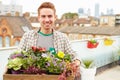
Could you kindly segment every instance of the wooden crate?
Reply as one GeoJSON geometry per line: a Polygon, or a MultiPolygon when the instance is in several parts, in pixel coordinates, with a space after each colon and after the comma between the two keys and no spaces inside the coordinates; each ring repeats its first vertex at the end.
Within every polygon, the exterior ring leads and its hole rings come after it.
{"type": "MultiPolygon", "coordinates": [[[[3,76],[3,80],[58,80],[58,76],[60,75],[44,75],[46,74],[42,75],[39,75],[35,74],[37,75],[27,74],[4,74],[3,76]]],[[[74,77],[73,76],[69,76],[68,78],[67,76],[67,80],[74,80],[74,77]]]]}

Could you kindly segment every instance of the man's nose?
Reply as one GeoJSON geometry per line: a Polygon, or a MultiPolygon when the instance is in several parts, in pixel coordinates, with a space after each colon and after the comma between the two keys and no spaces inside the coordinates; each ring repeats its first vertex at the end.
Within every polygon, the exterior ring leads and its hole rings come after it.
{"type": "Polygon", "coordinates": [[[49,21],[49,18],[47,17],[46,16],[45,21],[49,21]]]}

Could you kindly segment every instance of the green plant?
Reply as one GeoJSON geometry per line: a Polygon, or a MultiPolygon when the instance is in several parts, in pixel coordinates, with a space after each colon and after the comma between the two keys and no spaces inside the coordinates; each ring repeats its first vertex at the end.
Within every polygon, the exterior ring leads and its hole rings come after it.
{"type": "Polygon", "coordinates": [[[8,62],[7,66],[10,71],[11,69],[11,74],[13,70],[14,71],[18,71],[16,72],[20,71],[19,75],[20,74],[38,74],[47,73],[45,74],[56,73],[61,74],[63,71],[67,69],[67,66],[68,62],[71,63],[72,56],[70,54],[66,54],[61,51],[58,51],[57,54],[54,48],[50,48],[50,50],[47,50],[43,48],[32,47],[32,48],[26,51],[22,50],[24,51],[16,51],[12,54],[10,56],[8,60],[8,62]]]}
{"type": "Polygon", "coordinates": [[[95,62],[91,59],[85,59],[81,61],[83,63],[81,65],[85,68],[91,68],[95,66],[94,63],[95,62]]]}

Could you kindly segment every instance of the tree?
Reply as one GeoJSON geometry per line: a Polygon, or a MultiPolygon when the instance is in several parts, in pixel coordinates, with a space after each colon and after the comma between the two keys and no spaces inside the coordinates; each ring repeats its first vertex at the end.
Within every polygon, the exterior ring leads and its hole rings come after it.
{"type": "Polygon", "coordinates": [[[69,13],[65,13],[62,15],[62,19],[73,19],[78,18],[78,14],[77,13],[73,13],[67,12],[69,13]]]}

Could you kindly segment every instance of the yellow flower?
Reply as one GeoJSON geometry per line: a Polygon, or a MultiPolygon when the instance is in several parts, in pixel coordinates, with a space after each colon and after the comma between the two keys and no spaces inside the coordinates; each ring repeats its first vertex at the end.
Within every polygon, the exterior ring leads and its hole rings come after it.
{"type": "Polygon", "coordinates": [[[59,58],[64,58],[65,54],[61,51],[60,50],[57,54],[59,58]]]}
{"type": "Polygon", "coordinates": [[[46,60],[50,61],[52,59],[49,57],[47,57],[46,60]]]}

